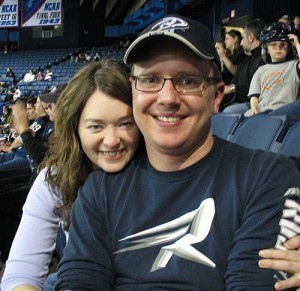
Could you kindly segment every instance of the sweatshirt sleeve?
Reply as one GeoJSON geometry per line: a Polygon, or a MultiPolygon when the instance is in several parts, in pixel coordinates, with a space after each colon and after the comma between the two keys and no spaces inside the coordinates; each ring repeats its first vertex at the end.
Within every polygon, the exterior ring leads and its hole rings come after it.
{"type": "Polygon", "coordinates": [[[46,144],[44,140],[43,140],[37,136],[33,137],[31,131],[29,130],[21,134],[21,137],[23,141],[23,145],[27,153],[30,157],[32,159],[33,159],[36,164],[40,164],[44,158],[46,153],[48,149],[48,145],[46,144]]]}
{"type": "Polygon", "coordinates": [[[241,219],[241,226],[236,230],[230,253],[228,257],[228,264],[227,271],[225,275],[226,290],[270,290],[270,286],[274,286],[276,281],[286,278],[289,275],[273,270],[263,270],[258,267],[259,258],[258,253],[261,249],[274,247],[279,248],[283,248],[283,243],[290,238],[299,234],[299,220],[297,223],[300,206],[300,192],[299,188],[300,182],[300,176],[293,162],[280,156],[274,157],[274,161],[272,166],[268,167],[263,175],[262,181],[256,180],[253,181],[253,187],[249,193],[243,209],[243,215],[241,219]]]}
{"type": "Polygon", "coordinates": [[[23,208],[23,213],[22,218],[11,248],[4,275],[2,279],[1,286],[1,291],[9,291],[21,284],[28,284],[38,288],[42,288],[43,283],[48,271],[49,264],[51,260],[53,250],[55,249],[56,236],[60,218],[53,212],[60,200],[60,197],[49,190],[48,184],[45,180],[45,169],[38,176],[33,185],[29,193],[23,208]]]}
{"type": "Polygon", "coordinates": [[[64,255],[59,265],[58,278],[55,290],[113,290],[114,277],[115,277],[112,264],[112,249],[110,236],[106,227],[104,211],[99,207],[97,199],[101,190],[101,172],[97,171],[90,175],[84,186],[80,189],[72,211],[72,223],[70,228],[68,244],[64,250],[64,255]]]}

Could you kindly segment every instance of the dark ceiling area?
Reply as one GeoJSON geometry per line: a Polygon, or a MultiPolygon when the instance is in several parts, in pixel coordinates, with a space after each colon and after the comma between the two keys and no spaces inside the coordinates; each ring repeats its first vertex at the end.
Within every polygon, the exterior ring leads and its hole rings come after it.
{"type": "MultiPolygon", "coordinates": [[[[137,7],[142,8],[148,3],[152,1],[150,0],[146,1],[132,0],[117,0],[114,5],[112,9],[106,18],[106,22],[109,26],[110,25],[122,24],[126,16],[128,16],[129,12],[132,8],[133,7],[137,7]],[[145,2],[141,6],[137,3],[142,3],[145,2]]],[[[184,15],[192,17],[194,12],[198,10],[195,8],[197,8],[205,2],[210,2],[207,0],[194,0],[190,1],[184,0],[186,1],[174,0],[160,0],[162,1],[157,1],[163,3],[167,6],[168,2],[169,1],[172,7],[172,3],[176,3],[177,2],[182,4],[182,8],[181,8],[175,12],[182,14],[183,15],[184,15]],[[189,3],[185,5],[184,6],[185,3],[189,3]]],[[[109,1],[106,1],[106,5],[108,5],[109,1]]]]}
{"type": "Polygon", "coordinates": [[[133,1],[131,0],[118,0],[109,14],[107,15],[106,20],[107,24],[113,25],[114,24],[122,24],[123,20],[127,15],[129,8],[133,1]]]}

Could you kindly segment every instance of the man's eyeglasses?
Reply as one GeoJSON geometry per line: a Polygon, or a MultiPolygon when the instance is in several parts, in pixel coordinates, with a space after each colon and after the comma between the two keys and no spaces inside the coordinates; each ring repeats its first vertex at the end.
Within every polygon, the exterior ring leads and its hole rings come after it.
{"type": "Polygon", "coordinates": [[[207,77],[199,75],[187,75],[179,76],[172,78],[165,78],[157,76],[149,75],[142,75],[138,76],[132,76],[134,83],[136,91],[149,92],[158,92],[162,89],[164,85],[166,80],[171,80],[173,84],[175,90],[179,93],[203,93],[205,90],[207,85],[218,83],[221,80],[211,77],[207,77]]]}

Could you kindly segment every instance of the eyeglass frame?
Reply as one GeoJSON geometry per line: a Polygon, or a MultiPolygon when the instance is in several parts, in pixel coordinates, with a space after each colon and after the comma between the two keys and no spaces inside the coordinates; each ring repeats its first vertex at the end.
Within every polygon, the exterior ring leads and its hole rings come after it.
{"type": "Polygon", "coordinates": [[[166,80],[171,80],[173,87],[175,91],[181,94],[189,94],[202,93],[204,92],[206,88],[205,86],[205,82],[215,84],[219,82],[221,82],[222,81],[214,77],[209,77],[201,75],[182,75],[171,78],[165,78],[160,76],[150,75],[138,75],[140,76],[135,75],[131,75],[130,77],[133,82],[134,80],[134,85],[136,90],[140,92],[149,93],[156,93],[162,90],[165,84],[166,80]],[[190,77],[194,77],[203,78],[203,83],[200,84],[203,85],[203,89],[200,91],[188,92],[190,91],[180,91],[176,88],[176,84],[174,84],[174,79],[178,78],[177,79],[187,78],[190,77]],[[137,88],[137,82],[139,77],[153,77],[158,78],[161,82],[162,80],[164,81],[160,84],[161,86],[162,87],[158,90],[142,90],[137,88]]]}

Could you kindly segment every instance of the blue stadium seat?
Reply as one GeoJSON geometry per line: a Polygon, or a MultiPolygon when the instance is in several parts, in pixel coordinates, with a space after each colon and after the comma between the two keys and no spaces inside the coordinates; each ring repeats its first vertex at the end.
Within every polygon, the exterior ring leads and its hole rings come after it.
{"type": "Polygon", "coordinates": [[[40,89],[36,91],[36,96],[39,96],[45,93],[43,92],[46,90],[42,90],[40,89]]]}
{"type": "Polygon", "coordinates": [[[221,138],[226,139],[231,135],[232,135],[238,124],[241,120],[242,120],[243,116],[242,114],[226,113],[221,112],[216,115],[212,115],[212,130],[213,134],[221,138]]]}
{"type": "Polygon", "coordinates": [[[300,121],[298,121],[292,125],[289,129],[281,142],[278,142],[274,144],[271,150],[289,157],[300,157],[300,121]]]}
{"type": "Polygon", "coordinates": [[[30,91],[26,89],[23,91],[21,89],[23,97],[28,98],[30,95],[30,91]]]}
{"type": "Polygon", "coordinates": [[[29,92],[29,94],[33,96],[37,96],[37,90],[33,89],[32,88],[29,92]]]}
{"type": "Polygon", "coordinates": [[[271,150],[273,144],[277,142],[282,140],[287,130],[288,126],[288,118],[285,116],[270,116],[267,114],[259,114],[249,117],[245,118],[241,121],[233,134],[228,138],[231,142],[236,143],[242,146],[253,149],[259,149],[267,151],[271,150]]]}

